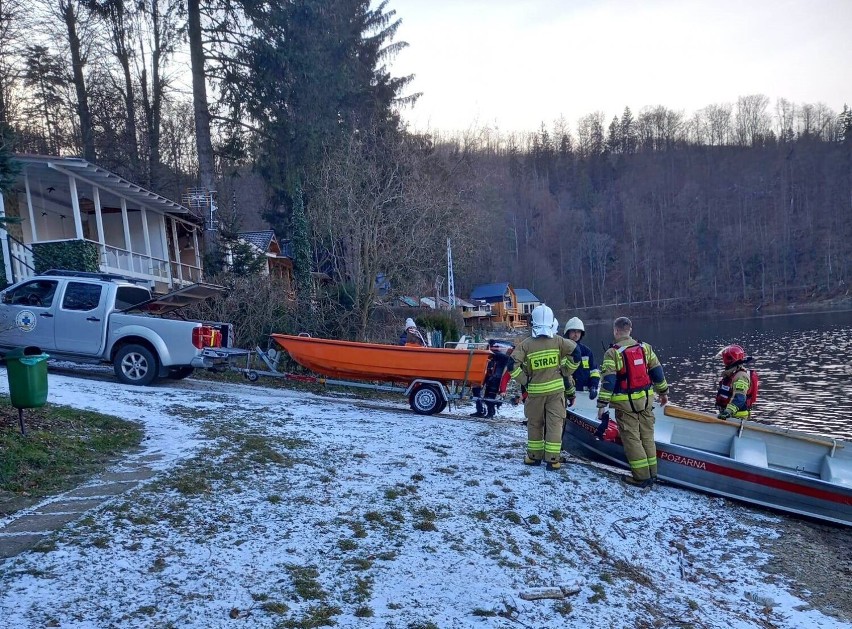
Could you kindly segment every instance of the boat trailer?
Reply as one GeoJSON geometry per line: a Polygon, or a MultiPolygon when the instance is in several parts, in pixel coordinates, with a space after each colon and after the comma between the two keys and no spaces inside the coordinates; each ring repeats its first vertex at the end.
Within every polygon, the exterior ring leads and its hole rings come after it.
{"type": "Polygon", "coordinates": [[[472,389],[465,381],[446,384],[440,381],[423,378],[414,379],[407,386],[390,384],[382,384],[330,378],[323,376],[296,373],[279,370],[284,351],[270,346],[266,351],[257,346],[253,350],[249,350],[229,363],[230,370],[240,372],[249,382],[257,382],[261,376],[279,378],[296,382],[364,389],[374,391],[404,394],[408,399],[411,410],[420,415],[431,415],[439,413],[454,404],[458,406],[464,400],[501,403],[506,400],[472,396],[472,389]],[[254,368],[254,357],[267,368],[254,368]],[[244,355],[245,363],[241,362],[244,355]]]}

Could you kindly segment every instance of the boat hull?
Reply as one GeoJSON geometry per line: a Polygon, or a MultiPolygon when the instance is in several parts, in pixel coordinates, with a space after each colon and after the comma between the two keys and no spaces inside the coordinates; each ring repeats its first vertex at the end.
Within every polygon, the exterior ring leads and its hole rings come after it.
{"type": "MultiPolygon", "coordinates": [[[[667,417],[663,420],[676,422],[663,427],[663,440],[657,439],[658,477],[673,484],[787,512],[845,525],[852,526],[852,486],[826,482],[807,470],[809,463],[803,459],[800,470],[786,470],[771,466],[752,465],[719,453],[671,442],[679,433],[668,429],[677,426],[677,422],[690,422],[667,417]]],[[[624,468],[628,468],[621,441],[611,442],[596,439],[594,433],[599,424],[593,412],[578,410],[568,414],[562,445],[567,448],[575,444],[624,468]]],[[[704,439],[708,443],[734,439],[737,435],[738,425],[718,426],[712,437],[703,437],[701,432],[690,432],[688,423],[680,434],[692,436],[699,444],[704,439]]],[[[796,448],[821,447],[815,443],[795,443],[796,448]]],[[[845,466],[850,459],[844,454],[841,460],[845,466]]],[[[829,456],[828,443],[822,457],[829,456]]]]}
{"type": "Polygon", "coordinates": [[[329,377],[357,380],[394,382],[411,382],[415,380],[432,380],[440,382],[465,382],[471,385],[481,385],[485,380],[488,361],[492,353],[484,350],[464,350],[364,343],[279,334],[270,335],[297,363],[310,370],[329,377]]]}

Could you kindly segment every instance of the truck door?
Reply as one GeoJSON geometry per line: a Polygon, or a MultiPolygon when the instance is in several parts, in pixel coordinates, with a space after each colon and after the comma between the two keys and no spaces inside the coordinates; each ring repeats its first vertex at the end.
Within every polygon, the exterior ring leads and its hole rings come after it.
{"type": "Polygon", "coordinates": [[[59,281],[38,279],[26,282],[4,292],[0,304],[0,344],[6,347],[18,347],[35,346],[47,351],[54,350],[54,340],[56,297],[59,281]]]}
{"type": "Polygon", "coordinates": [[[106,325],[105,316],[107,292],[102,284],[80,281],[68,281],[56,314],[55,342],[56,350],[86,355],[97,355],[101,352],[106,325]]]}

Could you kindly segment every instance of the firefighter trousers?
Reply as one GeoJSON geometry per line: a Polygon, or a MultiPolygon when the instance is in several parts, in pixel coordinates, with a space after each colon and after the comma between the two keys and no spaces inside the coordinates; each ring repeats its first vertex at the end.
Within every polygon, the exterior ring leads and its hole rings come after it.
{"type": "Polygon", "coordinates": [[[637,480],[646,480],[651,477],[657,477],[657,469],[656,446],[654,438],[654,417],[651,404],[645,410],[637,412],[620,410],[616,409],[615,415],[627,460],[633,476],[637,480]]]}
{"type": "Polygon", "coordinates": [[[524,405],[524,413],[527,420],[528,437],[527,456],[534,460],[543,460],[547,462],[556,462],[560,461],[562,432],[566,413],[564,392],[560,392],[543,395],[529,395],[524,405]]]}

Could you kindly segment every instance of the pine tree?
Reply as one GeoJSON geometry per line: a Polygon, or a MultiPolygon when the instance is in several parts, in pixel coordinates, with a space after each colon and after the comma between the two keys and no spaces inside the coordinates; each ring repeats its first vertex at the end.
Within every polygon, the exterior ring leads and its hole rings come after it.
{"type": "Polygon", "coordinates": [[[20,166],[12,159],[12,149],[14,142],[12,133],[8,126],[4,123],[0,122],[0,194],[10,189],[15,182],[17,175],[20,170],[20,166]]]}
{"type": "Polygon", "coordinates": [[[309,238],[307,217],[305,211],[301,184],[297,183],[294,195],[291,223],[291,238],[293,250],[294,268],[295,277],[298,289],[306,293],[310,292],[311,252],[309,238]]]}

